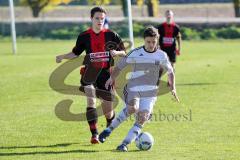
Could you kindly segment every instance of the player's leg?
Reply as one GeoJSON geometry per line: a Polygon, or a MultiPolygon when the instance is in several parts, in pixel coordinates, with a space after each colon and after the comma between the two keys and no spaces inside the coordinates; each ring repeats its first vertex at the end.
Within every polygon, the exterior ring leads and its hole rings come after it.
{"type": "Polygon", "coordinates": [[[121,151],[128,151],[128,149],[127,145],[129,144],[136,139],[136,138],[140,133],[143,126],[142,124],[141,124],[137,121],[136,121],[132,128],[129,131],[127,135],[120,145],[116,148],[116,150],[121,151]]]}
{"type": "Polygon", "coordinates": [[[105,88],[105,84],[107,80],[108,80],[110,76],[110,72],[108,70],[104,69],[102,69],[96,81],[97,91],[96,90],[97,97],[102,99],[101,105],[102,107],[103,113],[105,116],[107,124],[106,126],[109,126],[114,118],[115,117],[115,113],[113,107],[113,101],[115,97],[114,98],[115,93],[113,92],[112,87],[110,87],[107,89],[105,88]]]}
{"type": "Polygon", "coordinates": [[[140,99],[139,106],[139,110],[137,114],[136,121],[132,128],[129,131],[127,135],[120,145],[117,148],[117,150],[122,151],[127,151],[127,145],[129,144],[136,139],[136,138],[140,133],[142,128],[145,123],[145,122],[149,120],[149,117],[152,112],[153,107],[155,103],[156,99],[154,96],[154,98],[148,97],[150,98],[144,98],[140,99]]]}
{"type": "Polygon", "coordinates": [[[120,112],[117,117],[114,118],[112,122],[104,131],[100,133],[99,138],[100,142],[104,143],[107,137],[110,136],[110,135],[114,129],[115,129],[123,122],[132,114],[136,112],[137,110],[135,106],[126,106],[128,107],[124,107],[120,112]]]}
{"type": "Polygon", "coordinates": [[[175,50],[173,51],[169,51],[168,56],[169,56],[169,60],[174,71],[175,73],[175,69],[176,57],[176,51],[175,50]]]}
{"type": "Polygon", "coordinates": [[[175,73],[175,62],[170,61],[172,67],[175,73]]]}
{"type": "Polygon", "coordinates": [[[175,49],[169,48],[163,48],[163,52],[164,50],[166,52],[170,62],[175,72],[176,55],[176,53],[175,49]]]}
{"type": "Polygon", "coordinates": [[[81,85],[79,89],[81,91],[86,95],[87,104],[86,109],[86,116],[89,126],[92,135],[91,139],[91,143],[94,144],[99,143],[98,136],[97,124],[98,118],[96,107],[96,86],[95,82],[99,71],[95,69],[96,68],[89,66],[91,67],[81,68],[81,79],[80,81],[81,85]]]}
{"type": "Polygon", "coordinates": [[[108,129],[112,131],[116,128],[132,114],[137,112],[137,111],[139,107],[139,94],[138,92],[134,92],[128,89],[127,86],[125,86],[123,92],[125,105],[118,115],[112,122],[108,128],[108,129]]]}
{"type": "Polygon", "coordinates": [[[96,102],[95,87],[92,85],[87,85],[85,86],[84,87],[84,92],[87,98],[87,108],[86,115],[90,130],[92,135],[91,139],[91,143],[94,144],[98,143],[98,134],[97,125],[98,117],[96,107],[96,102]]]}
{"type": "Polygon", "coordinates": [[[139,105],[139,93],[137,92],[133,92],[130,90],[125,86],[123,92],[125,105],[118,115],[113,121],[108,128],[112,131],[116,128],[132,114],[137,112],[139,105]]]}
{"type": "Polygon", "coordinates": [[[106,127],[108,127],[112,122],[112,121],[115,117],[115,113],[113,107],[113,102],[111,101],[103,100],[102,102],[102,106],[103,112],[105,116],[107,123],[106,127]]]}
{"type": "Polygon", "coordinates": [[[117,148],[117,150],[122,151],[127,151],[128,149],[127,145],[131,143],[132,141],[136,140],[137,136],[140,134],[144,124],[145,124],[146,121],[148,121],[150,113],[148,110],[143,110],[145,111],[139,111],[137,114],[136,121],[132,128],[129,131],[127,135],[120,145],[117,148]]]}
{"type": "Polygon", "coordinates": [[[129,105],[128,105],[122,109],[118,115],[112,122],[109,126],[108,128],[112,131],[115,129],[124,121],[131,115],[137,112],[138,108],[137,101],[135,98],[131,103],[133,104],[129,105]]]}
{"type": "Polygon", "coordinates": [[[137,99],[132,99],[129,103],[129,105],[125,106],[120,112],[116,118],[114,118],[114,119],[110,125],[101,133],[100,132],[99,138],[100,142],[104,143],[106,139],[109,135],[110,137],[111,132],[115,129],[124,121],[132,114],[136,112],[138,108],[137,101],[137,99]]]}

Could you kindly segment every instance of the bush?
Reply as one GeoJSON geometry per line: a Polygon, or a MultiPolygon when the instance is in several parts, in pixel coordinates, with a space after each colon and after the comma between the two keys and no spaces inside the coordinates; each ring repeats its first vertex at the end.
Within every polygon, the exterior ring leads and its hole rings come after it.
{"type": "Polygon", "coordinates": [[[218,31],[216,35],[217,35],[217,37],[225,39],[233,39],[240,38],[240,28],[236,28],[235,26],[233,26],[226,28],[222,28],[218,31]]]}
{"type": "Polygon", "coordinates": [[[189,28],[182,27],[181,29],[182,39],[189,40],[195,40],[200,39],[200,32],[197,32],[196,30],[189,28]]]}
{"type": "MultiPolygon", "coordinates": [[[[39,28],[34,29],[33,25],[31,30],[27,32],[16,32],[18,33],[18,37],[36,37],[44,39],[76,39],[79,33],[80,33],[86,30],[90,25],[85,23],[80,25],[78,24],[69,25],[58,29],[54,28],[50,26],[44,28],[44,24],[40,31],[39,32],[39,28]]],[[[201,28],[201,29],[185,27],[180,27],[181,29],[182,39],[185,40],[195,40],[204,39],[202,40],[217,39],[219,38],[224,39],[233,39],[240,38],[240,27],[232,26],[228,26],[230,27],[220,28],[221,29],[213,28],[201,28]]],[[[123,38],[128,38],[129,33],[127,20],[122,22],[114,22],[110,24],[110,29],[116,32],[123,38]]],[[[133,28],[134,36],[137,37],[143,37],[143,33],[145,28],[150,24],[157,26],[156,25],[158,24],[153,24],[149,22],[134,22],[133,24],[133,28]]],[[[9,32],[1,32],[0,36],[4,37],[11,36],[9,32]]]]}
{"type": "Polygon", "coordinates": [[[143,25],[139,23],[133,23],[133,32],[135,37],[143,37],[143,33],[145,29],[144,25],[143,25]]]}
{"type": "Polygon", "coordinates": [[[207,29],[203,30],[200,34],[201,39],[205,40],[212,39],[217,39],[217,37],[216,32],[217,34],[216,30],[212,29],[207,29]]]}
{"type": "Polygon", "coordinates": [[[73,38],[73,32],[69,32],[69,30],[65,29],[60,29],[58,30],[54,30],[50,31],[49,35],[50,37],[48,38],[59,39],[69,39],[73,38]]]}
{"type": "Polygon", "coordinates": [[[42,38],[59,39],[75,39],[78,35],[80,33],[86,30],[89,27],[86,25],[81,25],[79,26],[67,27],[59,29],[51,30],[45,33],[42,37],[42,38]]]}
{"type": "Polygon", "coordinates": [[[129,31],[128,30],[128,26],[126,22],[122,22],[124,23],[111,24],[110,27],[110,29],[116,32],[123,38],[124,38],[128,37],[129,33],[128,35],[129,31]]]}

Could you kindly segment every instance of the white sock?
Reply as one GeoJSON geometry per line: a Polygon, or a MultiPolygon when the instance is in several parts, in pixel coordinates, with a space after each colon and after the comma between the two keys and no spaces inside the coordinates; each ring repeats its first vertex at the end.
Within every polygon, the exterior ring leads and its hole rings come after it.
{"type": "Polygon", "coordinates": [[[129,144],[136,139],[136,137],[140,134],[142,127],[140,124],[136,123],[135,123],[133,127],[129,130],[128,134],[123,141],[122,144],[128,145],[129,144]]]}
{"type": "Polygon", "coordinates": [[[130,116],[126,107],[123,109],[122,110],[116,118],[115,116],[115,118],[112,122],[108,128],[111,130],[114,130],[116,128],[124,121],[130,116]]]}

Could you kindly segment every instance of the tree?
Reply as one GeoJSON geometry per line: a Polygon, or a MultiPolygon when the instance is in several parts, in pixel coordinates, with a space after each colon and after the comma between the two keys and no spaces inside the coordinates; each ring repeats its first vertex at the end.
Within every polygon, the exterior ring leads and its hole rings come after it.
{"type": "MultiPolygon", "coordinates": [[[[143,6],[145,4],[147,5],[148,11],[148,15],[151,17],[157,17],[158,15],[159,0],[136,0],[136,1],[139,6],[143,6]]],[[[104,5],[111,4],[109,3],[114,1],[113,0],[88,0],[89,4],[104,5]]],[[[127,4],[127,0],[120,0],[120,2],[121,4],[124,17],[127,17],[128,15],[127,4]]]]}
{"type": "Polygon", "coordinates": [[[119,0],[116,1],[112,0],[88,0],[89,5],[90,4],[103,5],[111,4],[109,3],[112,2],[116,4],[117,4],[121,4],[124,17],[127,17],[128,15],[127,4],[127,0],[120,0],[120,3],[119,2],[119,0]]]}
{"type": "Polygon", "coordinates": [[[88,0],[89,4],[101,5],[105,4],[109,4],[111,0],[88,0]]]}
{"type": "Polygon", "coordinates": [[[147,6],[148,14],[148,16],[153,17],[157,17],[158,15],[159,1],[160,0],[137,0],[137,5],[141,6],[144,5],[144,1],[147,6]]]}
{"type": "Polygon", "coordinates": [[[22,0],[22,4],[28,5],[31,8],[33,17],[39,17],[40,12],[45,8],[48,6],[56,6],[63,3],[66,4],[70,3],[73,0],[22,0]]]}
{"type": "MultiPolygon", "coordinates": [[[[136,0],[136,1],[139,6],[143,6],[145,4],[147,5],[148,11],[148,15],[151,17],[157,17],[158,15],[159,0],[136,0]]],[[[104,5],[111,4],[109,3],[113,1],[114,0],[88,0],[89,4],[104,5]]],[[[127,17],[128,15],[127,4],[127,0],[120,0],[120,2],[121,4],[124,17],[127,17]]]]}
{"type": "Polygon", "coordinates": [[[240,0],[233,0],[234,5],[235,15],[236,17],[240,17],[240,0]]]}
{"type": "Polygon", "coordinates": [[[124,17],[127,17],[128,15],[127,1],[128,0],[121,0],[122,9],[124,17]]]}

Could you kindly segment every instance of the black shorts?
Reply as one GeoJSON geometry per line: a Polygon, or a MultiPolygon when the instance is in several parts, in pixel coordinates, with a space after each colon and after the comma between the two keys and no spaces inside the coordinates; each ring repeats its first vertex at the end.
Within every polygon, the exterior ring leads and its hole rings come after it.
{"type": "Polygon", "coordinates": [[[93,85],[94,86],[96,90],[96,94],[97,98],[99,98],[103,99],[107,101],[112,101],[114,97],[114,96],[111,92],[112,87],[110,87],[107,89],[106,90],[105,85],[106,81],[110,78],[110,73],[108,69],[103,69],[96,75],[98,76],[93,76],[93,74],[90,74],[88,77],[88,74],[83,74],[80,81],[81,85],[79,89],[80,91],[84,92],[84,86],[91,85],[93,85]],[[86,76],[84,79],[84,75],[86,76]]]}
{"type": "Polygon", "coordinates": [[[162,48],[162,50],[166,52],[169,58],[169,61],[173,63],[177,62],[176,61],[176,50],[171,48],[172,49],[166,48],[162,48]]]}

